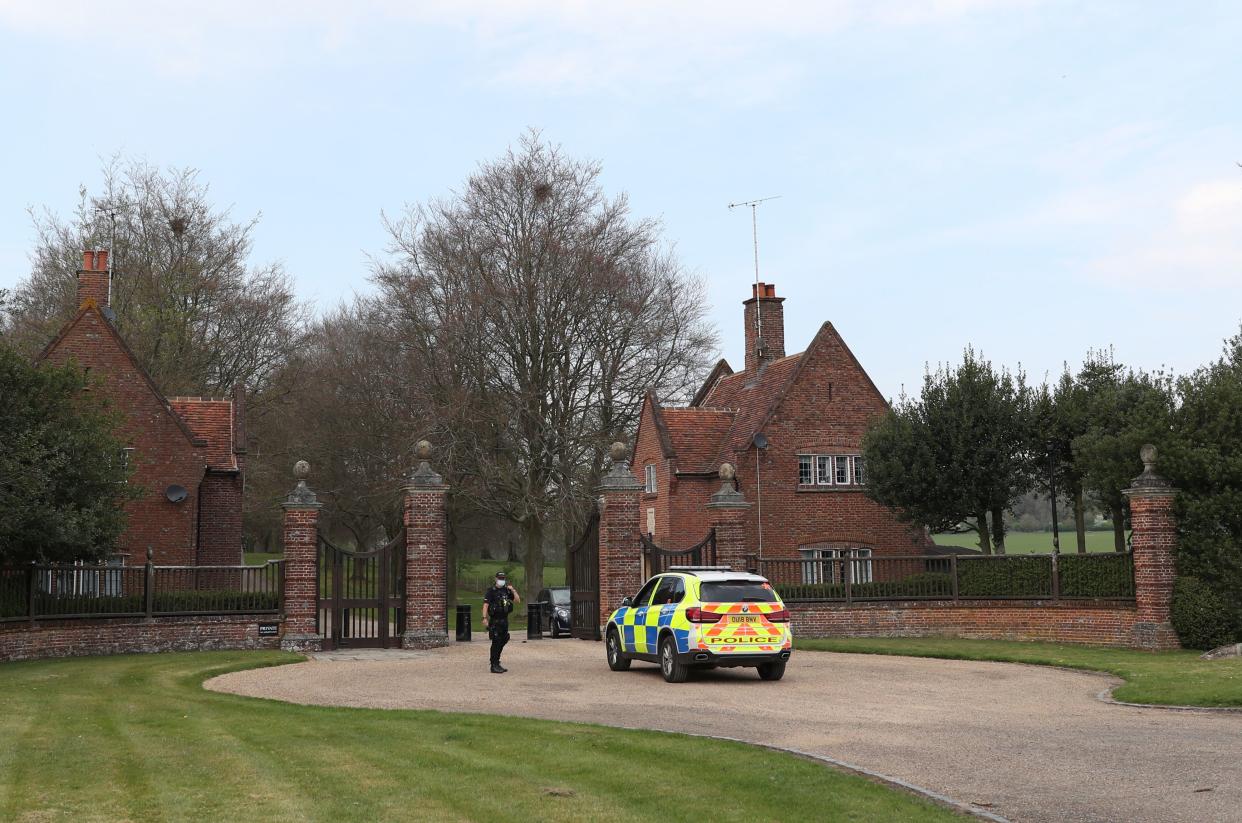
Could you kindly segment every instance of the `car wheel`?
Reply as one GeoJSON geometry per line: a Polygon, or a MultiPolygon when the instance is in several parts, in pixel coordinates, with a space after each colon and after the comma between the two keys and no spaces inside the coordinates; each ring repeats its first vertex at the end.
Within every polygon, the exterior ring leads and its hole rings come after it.
{"type": "Polygon", "coordinates": [[[689,671],[689,667],[678,660],[675,642],[671,635],[667,635],[661,643],[660,648],[660,660],[661,670],[665,680],[671,683],[681,683],[686,681],[689,671]]]}
{"type": "Polygon", "coordinates": [[[614,630],[609,630],[607,637],[606,645],[607,659],[609,667],[613,671],[625,671],[629,669],[632,661],[622,653],[618,633],[614,630]]]}
{"type": "Polygon", "coordinates": [[[778,681],[783,677],[786,667],[786,661],[774,661],[776,662],[761,664],[758,668],[758,672],[761,679],[767,681],[778,681]]]}

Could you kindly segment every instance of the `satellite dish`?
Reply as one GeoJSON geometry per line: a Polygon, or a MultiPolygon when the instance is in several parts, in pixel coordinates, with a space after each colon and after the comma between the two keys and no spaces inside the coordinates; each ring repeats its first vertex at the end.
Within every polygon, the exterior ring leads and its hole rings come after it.
{"type": "Polygon", "coordinates": [[[188,494],[186,488],[180,485],[174,484],[167,487],[165,491],[165,495],[168,500],[173,503],[181,503],[187,498],[188,494]]]}
{"type": "Polygon", "coordinates": [[[761,432],[754,434],[753,441],[755,447],[762,450],[768,448],[769,442],[765,435],[761,432]]]}

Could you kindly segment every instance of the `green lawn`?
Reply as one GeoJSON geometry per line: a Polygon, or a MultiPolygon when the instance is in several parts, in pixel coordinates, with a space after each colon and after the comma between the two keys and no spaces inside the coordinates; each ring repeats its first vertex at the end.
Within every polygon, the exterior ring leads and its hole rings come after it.
{"type": "MultiPolygon", "coordinates": [[[[1043,532],[1015,532],[1006,534],[1006,552],[1013,554],[1048,553],[1052,551],[1053,539],[1051,531],[1043,532]]],[[[1111,531],[1086,531],[1087,552],[1114,552],[1114,535],[1111,531]]],[[[974,549],[978,549],[977,536],[973,533],[933,535],[933,540],[939,545],[956,545],[974,549]]],[[[1067,532],[1061,531],[1060,536],[1061,553],[1071,553],[1077,551],[1076,535],[1073,531],[1067,532]]]]}
{"type": "Polygon", "coordinates": [[[934,821],[957,819],[958,815],[913,796],[803,759],[742,745],[667,734],[490,716],[298,706],[207,692],[199,686],[206,677],[227,671],[287,662],[298,658],[277,653],[224,652],[116,657],[0,664],[0,819],[16,821],[199,821],[552,820],[581,821],[702,820],[702,797],[709,796],[718,817],[737,820],[934,821]]]}
{"type": "Polygon", "coordinates": [[[1127,682],[1115,690],[1114,697],[1125,702],[1212,707],[1242,707],[1242,658],[1207,661],[1199,659],[1199,651],[1150,652],[1046,643],[1007,641],[968,640],[949,638],[843,638],[839,639],[798,639],[795,647],[802,650],[879,654],[1043,664],[1113,673],[1127,682]]]}
{"type": "Polygon", "coordinates": [[[254,552],[243,554],[243,565],[261,565],[271,560],[278,560],[283,559],[283,554],[279,553],[271,553],[254,552]]]}

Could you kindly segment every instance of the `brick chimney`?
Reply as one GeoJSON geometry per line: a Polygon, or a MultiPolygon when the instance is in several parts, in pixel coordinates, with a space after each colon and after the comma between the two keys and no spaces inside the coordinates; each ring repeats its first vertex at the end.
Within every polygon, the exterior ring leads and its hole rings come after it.
{"type": "Polygon", "coordinates": [[[89,299],[101,308],[107,308],[109,304],[111,275],[108,258],[109,254],[108,250],[85,250],[83,254],[83,266],[77,273],[77,298],[79,307],[89,299]]]}
{"type": "Polygon", "coordinates": [[[746,342],[745,369],[749,372],[757,371],[763,364],[785,357],[785,341],[783,307],[784,298],[777,297],[774,284],[758,283],[752,285],[752,297],[744,302],[745,310],[745,338],[746,342]]]}

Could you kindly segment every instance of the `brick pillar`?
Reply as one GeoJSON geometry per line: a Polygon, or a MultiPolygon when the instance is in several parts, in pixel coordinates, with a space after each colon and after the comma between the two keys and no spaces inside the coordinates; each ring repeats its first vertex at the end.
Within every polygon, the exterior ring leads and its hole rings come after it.
{"type": "Polygon", "coordinates": [[[320,504],[306,482],[310,470],[307,461],[298,461],[294,467],[294,475],[299,481],[283,502],[283,550],[284,554],[283,595],[284,629],[281,641],[281,648],[288,651],[319,651],[322,647],[322,636],[315,631],[318,605],[317,566],[318,533],[317,528],[320,504]]]}
{"type": "Polygon", "coordinates": [[[424,440],[417,443],[416,454],[420,461],[418,468],[412,472],[403,488],[404,494],[403,520],[406,533],[406,558],[405,631],[402,637],[402,647],[409,649],[431,648],[448,645],[447,592],[447,523],[446,508],[448,487],[441,476],[429,467],[432,445],[424,440]]]}
{"type": "Polygon", "coordinates": [[[628,450],[624,444],[614,443],[611,448],[612,467],[599,486],[601,513],[599,529],[599,622],[601,633],[611,612],[619,606],[624,597],[635,595],[642,584],[642,554],[640,538],[639,499],[642,485],[630,471],[626,458],[628,450]]]}
{"type": "Polygon", "coordinates": [[[1170,621],[1171,603],[1176,571],[1175,555],[1177,546],[1176,521],[1173,511],[1176,489],[1155,471],[1157,449],[1149,444],[1140,449],[1144,470],[1124,493],[1130,500],[1137,620],[1133,632],[1132,644],[1136,647],[1151,650],[1179,648],[1179,643],[1170,621]]]}
{"type": "Polygon", "coordinates": [[[729,566],[736,570],[748,570],[747,556],[751,554],[746,539],[746,517],[751,504],[746,501],[743,494],[735,488],[736,471],[733,465],[726,462],[720,466],[721,487],[711,498],[707,506],[710,521],[716,535],[716,563],[729,566]]]}

